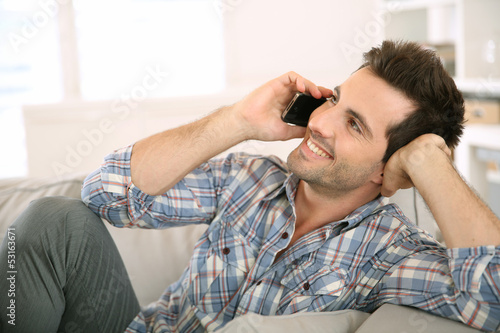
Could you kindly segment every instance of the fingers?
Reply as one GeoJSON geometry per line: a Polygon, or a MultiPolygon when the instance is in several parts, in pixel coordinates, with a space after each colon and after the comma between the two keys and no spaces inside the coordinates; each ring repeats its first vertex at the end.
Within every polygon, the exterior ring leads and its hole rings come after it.
{"type": "Polygon", "coordinates": [[[311,81],[306,79],[298,74],[294,72],[288,72],[284,77],[286,84],[290,84],[295,85],[295,89],[300,92],[306,92],[316,98],[329,97],[333,95],[333,90],[320,86],[318,86],[311,81]]]}
{"type": "Polygon", "coordinates": [[[425,134],[417,139],[421,139],[424,146],[432,147],[432,145],[436,146],[438,148],[442,151],[450,158],[452,154],[451,150],[447,145],[445,141],[441,136],[435,134],[427,133],[429,134],[425,134]]]}
{"type": "MultiPolygon", "coordinates": [[[[292,72],[292,75],[296,74],[295,75],[295,80],[296,89],[300,92],[304,92],[307,90],[306,81],[305,79],[299,76],[295,73],[292,72]]],[[[293,76],[292,79],[293,81],[293,76]]]]}
{"type": "Polygon", "coordinates": [[[320,86],[318,86],[318,88],[322,94],[323,97],[327,98],[333,96],[333,90],[331,89],[320,86]]]}
{"type": "Polygon", "coordinates": [[[439,148],[445,152],[450,158],[452,153],[451,150],[448,146],[447,146],[445,141],[442,137],[438,136],[439,140],[437,144],[439,148]]]}
{"type": "Polygon", "coordinates": [[[381,191],[381,195],[388,198],[392,196],[396,193],[397,190],[391,189],[384,187],[382,187],[381,191]]]}
{"type": "Polygon", "coordinates": [[[398,189],[399,188],[394,188],[393,184],[388,178],[386,174],[384,174],[384,178],[381,189],[381,195],[385,197],[390,197],[395,194],[398,189]]]}
{"type": "Polygon", "coordinates": [[[396,159],[389,160],[384,169],[382,186],[381,190],[381,194],[386,197],[389,197],[393,195],[400,189],[404,189],[409,188],[414,186],[411,180],[404,170],[401,169],[397,160],[400,156],[392,156],[396,159]]]}
{"type": "Polygon", "coordinates": [[[388,179],[384,178],[384,181],[382,185],[381,191],[381,195],[385,197],[390,197],[394,195],[398,190],[402,189],[406,189],[410,188],[414,186],[412,182],[405,178],[401,177],[400,178],[394,179],[388,179]]]}

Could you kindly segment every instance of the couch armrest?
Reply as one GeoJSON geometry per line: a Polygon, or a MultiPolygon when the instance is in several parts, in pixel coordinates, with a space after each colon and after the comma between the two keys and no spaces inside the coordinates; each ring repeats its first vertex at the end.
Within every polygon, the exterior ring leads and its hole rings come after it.
{"type": "Polygon", "coordinates": [[[76,198],[80,198],[81,185],[85,177],[85,174],[75,174],[60,179],[54,178],[26,178],[4,179],[0,180],[0,240],[4,235],[7,229],[14,221],[28,206],[31,201],[48,196],[63,196],[76,198]]]}

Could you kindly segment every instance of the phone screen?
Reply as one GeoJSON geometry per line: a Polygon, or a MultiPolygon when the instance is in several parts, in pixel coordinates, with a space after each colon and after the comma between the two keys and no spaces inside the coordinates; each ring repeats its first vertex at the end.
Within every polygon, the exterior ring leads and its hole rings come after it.
{"type": "Polygon", "coordinates": [[[297,93],[283,112],[281,116],[282,120],[290,124],[306,127],[310,116],[313,111],[320,106],[326,101],[326,98],[317,99],[310,95],[305,93],[297,93]]]}

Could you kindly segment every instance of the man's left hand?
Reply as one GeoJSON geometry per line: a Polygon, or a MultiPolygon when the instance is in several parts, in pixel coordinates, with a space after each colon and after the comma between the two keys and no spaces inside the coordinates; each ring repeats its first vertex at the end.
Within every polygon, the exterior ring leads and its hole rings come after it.
{"type": "Polygon", "coordinates": [[[433,168],[438,167],[444,163],[450,163],[451,150],[447,146],[443,138],[434,134],[424,134],[411,142],[394,153],[388,161],[384,169],[384,178],[381,191],[382,195],[388,197],[394,195],[397,190],[409,188],[414,186],[414,181],[411,179],[418,173],[432,172],[433,168]]]}

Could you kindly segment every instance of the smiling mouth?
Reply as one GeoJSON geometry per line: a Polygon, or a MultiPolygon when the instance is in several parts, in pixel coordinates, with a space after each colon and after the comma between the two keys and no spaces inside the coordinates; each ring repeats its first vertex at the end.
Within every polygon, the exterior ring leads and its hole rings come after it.
{"type": "Polygon", "coordinates": [[[318,156],[325,158],[332,159],[334,157],[324,151],[320,148],[315,145],[309,138],[306,143],[306,144],[311,151],[318,156]]]}

